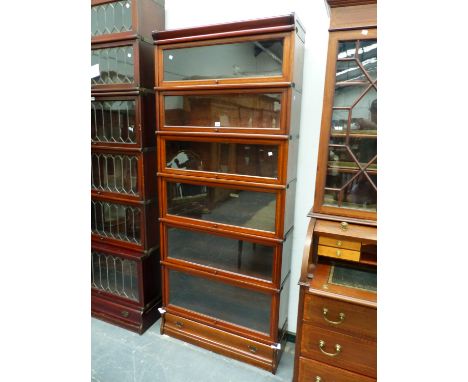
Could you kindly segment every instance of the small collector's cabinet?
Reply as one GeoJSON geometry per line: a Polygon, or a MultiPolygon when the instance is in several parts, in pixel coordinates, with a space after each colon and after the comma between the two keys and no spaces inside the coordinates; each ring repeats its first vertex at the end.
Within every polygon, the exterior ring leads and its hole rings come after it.
{"type": "Polygon", "coordinates": [[[158,179],[163,290],[163,320],[160,332],[275,372],[286,340],[290,266],[302,82],[302,67],[305,31],[293,13],[285,16],[153,33],[156,46],[158,179]]]}
{"type": "Polygon", "coordinates": [[[315,196],[313,209],[309,214],[310,220],[302,262],[295,358],[294,381],[335,382],[366,382],[375,381],[377,377],[377,189],[377,29],[375,0],[327,0],[330,16],[330,29],[315,196]]]}
{"type": "Polygon", "coordinates": [[[91,79],[91,293],[91,310],[93,316],[141,334],[160,317],[157,308],[161,305],[159,238],[157,222],[158,206],[157,202],[155,128],[154,65],[150,30],[164,28],[164,4],[154,0],[91,0],[91,63],[96,73],[91,79]]]}

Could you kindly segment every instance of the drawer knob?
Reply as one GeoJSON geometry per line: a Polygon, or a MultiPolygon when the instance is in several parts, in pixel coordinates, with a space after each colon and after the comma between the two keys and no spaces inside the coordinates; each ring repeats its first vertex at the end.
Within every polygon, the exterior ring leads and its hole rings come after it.
{"type": "Polygon", "coordinates": [[[328,316],[328,310],[327,308],[323,308],[323,316],[325,320],[326,321],[331,324],[335,325],[339,325],[340,324],[344,321],[345,317],[345,314],[341,312],[340,311],[339,316],[340,320],[338,321],[333,321],[329,319],[328,320],[327,314],[328,316]]]}
{"type": "Polygon", "coordinates": [[[342,241],[337,241],[336,244],[339,248],[340,247],[342,246],[342,241]]]}
{"type": "Polygon", "coordinates": [[[129,312],[124,310],[125,311],[121,311],[121,315],[124,317],[129,317],[129,312]]]}
{"type": "Polygon", "coordinates": [[[329,353],[322,349],[326,346],[326,345],[325,341],[321,340],[319,340],[319,348],[322,353],[330,357],[334,357],[338,355],[341,351],[341,345],[337,344],[335,344],[335,353],[329,353]]]}
{"type": "Polygon", "coordinates": [[[183,323],[179,321],[176,321],[175,323],[178,328],[182,328],[183,327],[183,323]]]}
{"type": "Polygon", "coordinates": [[[346,222],[341,222],[340,227],[342,231],[347,231],[349,227],[348,223],[346,222]]]}
{"type": "Polygon", "coordinates": [[[254,346],[252,345],[248,345],[249,351],[252,353],[256,353],[258,349],[254,346]]]}
{"type": "Polygon", "coordinates": [[[339,258],[341,255],[341,251],[339,250],[338,251],[337,249],[336,254],[339,258]]]}

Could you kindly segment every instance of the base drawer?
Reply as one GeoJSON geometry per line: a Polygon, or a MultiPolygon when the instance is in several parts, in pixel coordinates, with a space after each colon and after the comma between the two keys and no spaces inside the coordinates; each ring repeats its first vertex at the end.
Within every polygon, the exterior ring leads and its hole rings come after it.
{"type": "Polygon", "coordinates": [[[303,318],[312,324],[323,328],[358,336],[365,336],[374,339],[377,337],[377,310],[375,309],[341,301],[309,294],[305,294],[304,303],[304,313],[303,318]]]}
{"type": "Polygon", "coordinates": [[[327,365],[323,363],[311,360],[300,356],[299,361],[298,382],[369,382],[373,382],[377,380],[365,376],[327,365]]]}
{"type": "Polygon", "coordinates": [[[301,345],[301,352],[308,357],[335,367],[341,368],[375,378],[377,366],[377,349],[376,342],[372,340],[367,340],[331,331],[308,324],[304,322],[301,345]]]}
{"type": "Polygon", "coordinates": [[[91,301],[91,312],[93,317],[97,318],[110,323],[141,334],[153,324],[160,316],[156,303],[143,309],[134,307],[130,307],[93,294],[91,301]]]}
{"type": "Polygon", "coordinates": [[[276,370],[276,355],[277,350],[268,345],[251,340],[190,320],[168,313],[164,314],[164,321],[162,329],[162,333],[167,334],[207,349],[254,365],[270,371],[276,370]]]}

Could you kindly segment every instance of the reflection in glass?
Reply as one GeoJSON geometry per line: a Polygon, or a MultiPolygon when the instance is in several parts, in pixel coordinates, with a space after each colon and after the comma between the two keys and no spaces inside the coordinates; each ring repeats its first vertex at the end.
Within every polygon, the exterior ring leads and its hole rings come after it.
{"type": "Polygon", "coordinates": [[[258,128],[267,128],[271,129],[280,128],[281,94],[275,93],[266,94],[250,93],[245,94],[211,95],[196,95],[164,96],[165,118],[165,126],[172,126],[227,127],[258,128]]]}
{"type": "Polygon", "coordinates": [[[125,259],[92,251],[91,272],[91,287],[122,297],[128,298],[135,301],[139,301],[138,292],[138,283],[137,266],[135,261],[125,259]]]}
{"type": "Polygon", "coordinates": [[[93,189],[110,192],[115,192],[125,194],[134,195],[138,195],[137,184],[137,173],[138,157],[134,156],[126,155],[96,153],[92,153],[91,184],[93,189]]]}
{"type": "Polygon", "coordinates": [[[363,40],[359,42],[360,46],[358,51],[359,59],[361,63],[372,80],[375,80],[377,77],[377,40],[363,40]]]}
{"type": "Polygon", "coordinates": [[[164,81],[174,81],[231,78],[276,76],[282,75],[283,53],[283,39],[270,39],[272,40],[253,41],[174,49],[163,49],[164,81]]]}
{"type": "Polygon", "coordinates": [[[176,141],[168,140],[166,143],[166,168],[189,170],[213,172],[245,175],[274,178],[277,178],[278,172],[278,146],[274,145],[262,145],[239,143],[202,142],[198,141],[176,141]]]}
{"type": "MultiPolygon", "coordinates": [[[[377,141],[374,137],[368,138],[360,138],[354,137],[349,139],[349,147],[360,164],[363,166],[373,159],[377,154],[377,141]]],[[[372,164],[367,169],[377,170],[376,164],[372,164]]]]}
{"type": "Polygon", "coordinates": [[[91,142],[136,144],[135,113],[135,101],[91,101],[91,142]]]}
{"type": "Polygon", "coordinates": [[[353,58],[355,57],[356,49],[356,45],[355,41],[340,41],[338,45],[338,58],[341,59],[349,58],[353,58]]]}
{"type": "Polygon", "coordinates": [[[182,182],[178,183],[167,181],[167,213],[180,216],[214,222],[274,232],[275,230],[276,193],[229,189],[222,187],[213,187],[202,185],[191,184],[182,182]]]}
{"type": "Polygon", "coordinates": [[[168,227],[168,257],[178,259],[245,275],[271,281],[274,253],[274,247],[239,239],[234,239],[216,235],[182,229],[178,228],[168,227]]]}
{"type": "Polygon", "coordinates": [[[345,134],[347,130],[348,126],[349,111],[347,110],[333,110],[332,117],[332,134],[345,134]]]}
{"type": "Polygon", "coordinates": [[[264,333],[270,333],[270,316],[272,297],[268,294],[263,293],[213,280],[191,275],[177,271],[169,270],[169,304],[180,307],[221,320],[225,321],[264,333]]]}
{"type": "Polygon", "coordinates": [[[92,232],[98,235],[134,243],[140,244],[141,240],[140,226],[141,212],[139,208],[133,207],[127,205],[93,200],[91,206],[91,226],[92,232]]]}
{"type": "Polygon", "coordinates": [[[353,61],[338,61],[336,64],[336,79],[337,85],[342,82],[361,81],[369,82],[367,78],[362,70],[358,65],[356,61],[352,60],[353,61]]]}
{"type": "Polygon", "coordinates": [[[134,83],[134,63],[133,46],[121,46],[121,47],[98,49],[91,50],[91,65],[95,65],[99,64],[100,75],[91,79],[91,85],[114,84],[119,84],[134,83]]]}
{"type": "Polygon", "coordinates": [[[348,208],[361,209],[371,211],[376,211],[377,203],[377,191],[369,181],[363,172],[361,173],[351,181],[344,189],[343,194],[343,202],[342,206],[348,208]]]}
{"type": "Polygon", "coordinates": [[[377,134],[377,92],[375,88],[371,87],[366,93],[355,105],[352,109],[351,114],[351,132],[355,131],[356,133],[377,134]]]}
{"type": "Polygon", "coordinates": [[[369,84],[366,84],[355,84],[344,86],[337,87],[335,90],[333,106],[335,109],[340,107],[345,108],[351,108],[355,102],[359,99],[367,89],[369,84]]]}
{"type": "Polygon", "coordinates": [[[123,0],[121,1],[117,1],[96,5],[91,7],[91,36],[96,36],[114,33],[129,31],[132,29],[131,14],[132,10],[131,5],[131,0],[123,0]]]}

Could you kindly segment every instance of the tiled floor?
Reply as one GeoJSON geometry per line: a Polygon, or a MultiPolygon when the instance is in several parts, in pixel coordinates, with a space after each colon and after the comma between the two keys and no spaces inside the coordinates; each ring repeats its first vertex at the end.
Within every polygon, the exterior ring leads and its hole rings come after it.
{"type": "Polygon", "coordinates": [[[220,355],[164,335],[160,335],[159,329],[160,321],[147,330],[142,336],[96,319],[92,319],[92,382],[99,382],[215,382],[283,382],[292,380],[294,357],[294,344],[288,342],[279,365],[276,375],[255,367],[220,355]]]}

